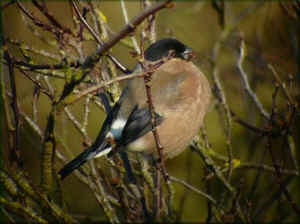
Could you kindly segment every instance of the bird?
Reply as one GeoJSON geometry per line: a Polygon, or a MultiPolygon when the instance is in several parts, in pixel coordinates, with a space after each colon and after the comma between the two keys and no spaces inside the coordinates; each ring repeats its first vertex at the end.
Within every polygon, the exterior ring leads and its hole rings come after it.
{"type": "MultiPolygon", "coordinates": [[[[143,78],[137,77],[129,80],[127,84],[122,91],[120,98],[110,110],[95,141],[92,145],[68,163],[59,171],[60,178],[63,179],[86,162],[92,159],[123,150],[131,152],[139,152],[148,155],[158,156],[157,153],[156,143],[152,131],[152,117],[154,116],[157,131],[162,148],[162,153],[163,159],[168,159],[180,154],[198,133],[210,104],[211,92],[209,82],[206,77],[196,65],[191,60],[195,54],[193,50],[175,38],[164,38],[150,45],[144,52],[144,65],[150,65],[167,58],[153,73],[149,82],[151,89],[151,97],[154,108],[154,113],[149,109],[144,80],[143,78]]],[[[146,69],[139,61],[132,73],[140,73],[146,69]]]]}

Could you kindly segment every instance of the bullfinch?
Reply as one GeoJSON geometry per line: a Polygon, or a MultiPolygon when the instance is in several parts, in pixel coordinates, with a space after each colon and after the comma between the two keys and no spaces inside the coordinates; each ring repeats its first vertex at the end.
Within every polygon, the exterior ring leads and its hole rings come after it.
{"type": "MultiPolygon", "coordinates": [[[[154,115],[156,120],[156,127],[162,147],[162,154],[164,159],[171,158],[181,153],[198,133],[210,103],[211,92],[208,80],[205,76],[190,60],[194,53],[188,46],[173,38],[166,38],[158,41],[149,46],[144,53],[145,64],[151,64],[162,60],[168,58],[165,62],[154,71],[149,82],[150,82],[153,105],[155,109],[154,115]]],[[[102,126],[101,130],[94,143],[62,168],[59,172],[61,179],[65,178],[73,171],[89,160],[98,157],[120,150],[124,150],[143,153],[157,156],[156,143],[152,131],[151,111],[148,104],[144,80],[143,78],[138,77],[128,81],[118,101],[112,108],[102,126]]],[[[144,67],[139,63],[132,73],[138,73],[143,72],[144,67]]]]}

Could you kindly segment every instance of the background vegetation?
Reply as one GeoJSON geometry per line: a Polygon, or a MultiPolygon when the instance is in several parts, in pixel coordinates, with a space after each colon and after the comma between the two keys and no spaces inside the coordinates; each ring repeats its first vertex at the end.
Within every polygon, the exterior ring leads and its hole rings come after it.
{"type": "Polygon", "coordinates": [[[299,195],[299,137],[300,25],[300,2],[242,1],[169,1],[165,2],[145,1],[34,1],[1,1],[1,65],[1,145],[3,149],[3,165],[0,172],[3,192],[0,197],[2,215],[5,221],[34,221],[39,223],[58,222],[76,223],[81,221],[140,222],[151,219],[159,221],[224,222],[243,221],[252,222],[299,221],[300,212],[299,195]],[[126,79],[122,73],[127,70],[110,60],[115,57],[126,67],[132,69],[140,58],[139,53],[152,42],[163,37],[175,37],[194,49],[198,53],[195,62],[209,79],[214,96],[210,111],[206,117],[205,126],[188,149],[178,157],[166,162],[167,180],[160,175],[160,169],[148,169],[138,155],[129,155],[137,177],[140,193],[136,193],[128,183],[121,159],[116,155],[112,160],[105,158],[94,160],[62,182],[58,179],[57,170],[94,141],[106,116],[98,93],[106,92],[112,104],[120,95],[120,86],[125,85],[118,79],[126,79]],[[125,25],[133,18],[134,30],[125,25]],[[147,209],[141,205],[145,196],[147,209]],[[155,181],[161,176],[159,185],[155,181]]]}

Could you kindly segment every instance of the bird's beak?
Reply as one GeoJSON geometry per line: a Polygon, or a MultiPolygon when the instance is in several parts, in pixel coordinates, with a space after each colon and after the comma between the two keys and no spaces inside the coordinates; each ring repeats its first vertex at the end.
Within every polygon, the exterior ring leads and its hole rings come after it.
{"type": "Polygon", "coordinates": [[[196,53],[190,48],[187,48],[182,54],[182,58],[188,61],[189,61],[196,57],[196,53]]]}

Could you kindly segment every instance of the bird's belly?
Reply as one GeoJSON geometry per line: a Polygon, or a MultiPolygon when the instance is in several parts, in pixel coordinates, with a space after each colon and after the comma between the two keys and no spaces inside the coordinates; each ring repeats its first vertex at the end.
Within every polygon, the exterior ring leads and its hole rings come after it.
{"type": "MultiPolygon", "coordinates": [[[[163,122],[157,127],[157,130],[161,146],[163,147],[162,151],[164,158],[171,158],[181,153],[198,133],[201,126],[210,101],[210,91],[209,84],[205,76],[196,69],[196,74],[188,76],[188,78],[178,84],[176,89],[173,90],[176,94],[171,97],[164,98],[161,94],[154,95],[153,99],[155,111],[164,118],[163,122]]],[[[127,148],[131,151],[143,152],[149,154],[153,154],[157,156],[157,149],[155,140],[152,132],[149,132],[135,141],[129,144],[127,148]]]]}
{"type": "MultiPolygon", "coordinates": [[[[142,137],[132,142],[128,145],[127,146],[127,150],[137,152],[141,152],[147,150],[147,146],[148,147],[150,146],[146,144],[145,140],[146,139],[142,137]]],[[[151,132],[150,134],[152,134],[151,132]]]]}
{"type": "MultiPolygon", "coordinates": [[[[202,124],[203,120],[203,116],[196,111],[193,106],[189,106],[189,111],[181,114],[175,113],[169,116],[170,119],[164,120],[161,125],[157,127],[158,136],[163,149],[162,151],[164,158],[171,158],[177,155],[184,150],[184,149],[192,140],[194,136],[198,133],[199,129],[202,124]]],[[[152,132],[148,132],[147,134],[129,144],[126,148],[130,151],[141,152],[148,154],[152,154],[157,155],[157,149],[153,134],[152,132]]]]}

